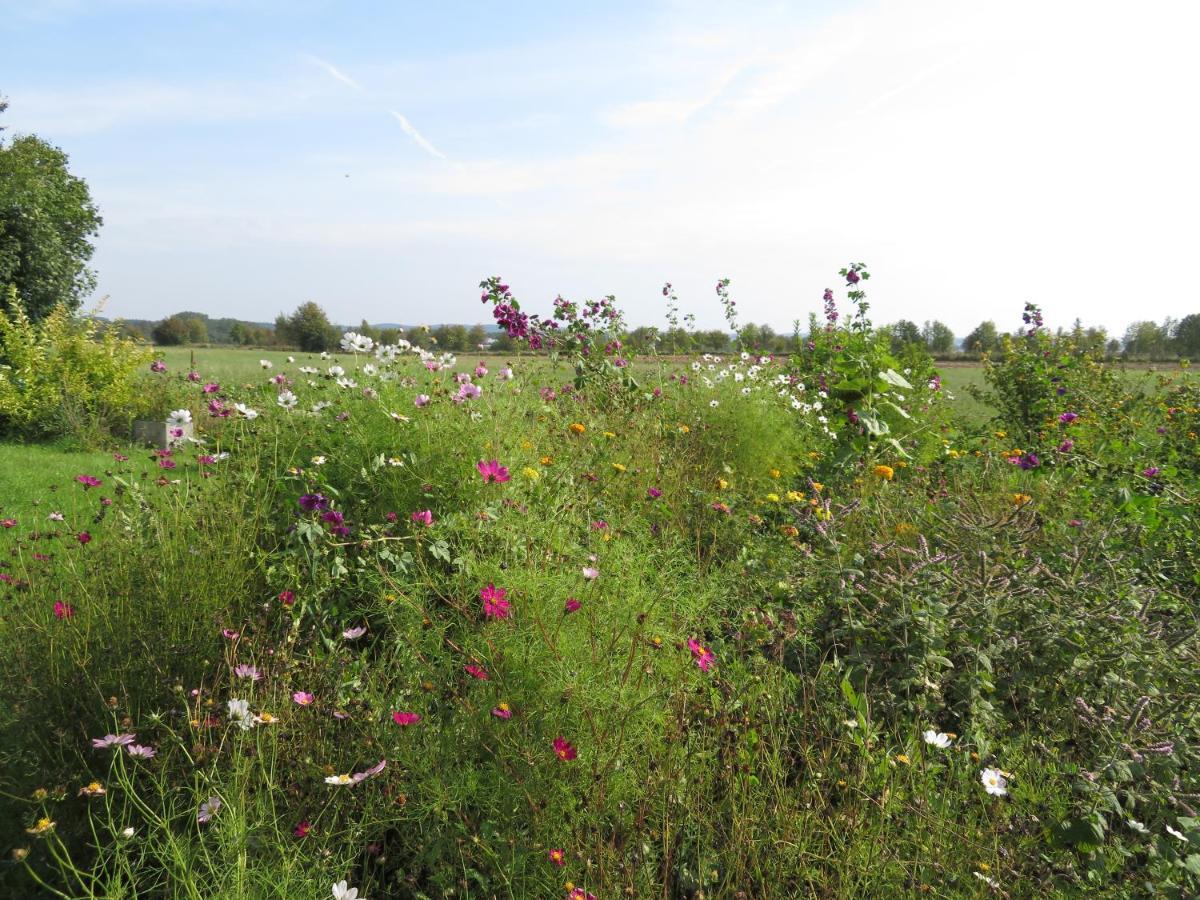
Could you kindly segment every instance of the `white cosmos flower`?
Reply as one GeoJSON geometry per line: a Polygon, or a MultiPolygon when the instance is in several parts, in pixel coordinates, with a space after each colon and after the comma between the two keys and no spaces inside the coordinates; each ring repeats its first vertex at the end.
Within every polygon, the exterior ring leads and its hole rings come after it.
{"type": "Polygon", "coordinates": [[[343,388],[353,388],[357,387],[357,383],[351,379],[343,377],[336,378],[336,384],[343,388]]]}
{"type": "Polygon", "coordinates": [[[266,359],[259,359],[260,366],[264,369],[269,369],[273,367],[273,361],[266,359]]]}
{"type": "Polygon", "coordinates": [[[192,416],[190,410],[186,409],[179,409],[170,412],[167,417],[166,422],[167,426],[173,428],[178,428],[183,426],[192,422],[192,416]]]}
{"type": "Polygon", "coordinates": [[[934,746],[940,749],[945,749],[950,746],[952,739],[948,734],[931,730],[926,730],[923,734],[923,738],[926,744],[934,746]]]}
{"type": "Polygon", "coordinates": [[[710,401],[710,407],[715,408],[719,407],[719,401],[716,399],[714,399],[710,401]]]}
{"type": "Polygon", "coordinates": [[[373,376],[377,374],[378,370],[376,366],[370,363],[366,363],[362,368],[363,375],[369,376],[373,376]]]}
{"type": "Polygon", "coordinates": [[[377,360],[384,363],[388,363],[394,361],[398,352],[398,348],[392,345],[380,344],[376,349],[375,353],[377,360]]]}
{"type": "Polygon", "coordinates": [[[990,767],[981,771],[981,781],[986,790],[989,795],[998,796],[1003,796],[1007,795],[1007,781],[1003,773],[998,769],[990,767]]]}
{"type": "Polygon", "coordinates": [[[374,347],[374,341],[369,337],[350,331],[344,333],[341,342],[342,349],[348,352],[360,353],[369,353],[374,347]]]}
{"type": "Polygon", "coordinates": [[[335,900],[367,900],[367,898],[359,896],[357,888],[349,887],[346,880],[342,880],[332,885],[332,895],[335,900]]]}
{"type": "Polygon", "coordinates": [[[1148,834],[1149,830],[1143,823],[1134,819],[1127,819],[1127,824],[1131,830],[1141,834],[1148,834]]]}
{"type": "Polygon", "coordinates": [[[318,374],[319,370],[318,368],[310,366],[301,366],[298,371],[303,374],[312,375],[318,374]]]}
{"type": "Polygon", "coordinates": [[[344,368],[338,365],[335,365],[328,367],[327,372],[328,375],[335,378],[343,376],[345,372],[344,368]]]}
{"type": "Polygon", "coordinates": [[[131,826],[129,826],[122,830],[121,837],[125,839],[129,839],[133,837],[135,833],[135,829],[131,826]]]}
{"type": "Polygon", "coordinates": [[[497,374],[497,378],[501,380],[512,380],[514,376],[511,367],[502,367],[497,374]]]}
{"type": "Polygon", "coordinates": [[[1181,841],[1188,842],[1189,839],[1181,832],[1175,829],[1171,825],[1166,825],[1165,828],[1166,832],[1171,836],[1181,841]]]}
{"type": "Polygon", "coordinates": [[[241,403],[235,403],[235,409],[240,415],[249,420],[255,419],[258,415],[257,411],[241,403]]]}
{"type": "Polygon", "coordinates": [[[290,363],[294,363],[295,361],[295,357],[293,356],[288,356],[287,358],[287,362],[290,363]]]}
{"type": "Polygon", "coordinates": [[[228,713],[231,722],[237,725],[243,730],[250,730],[257,722],[257,717],[250,712],[248,700],[234,698],[227,702],[228,713]]]}
{"type": "Polygon", "coordinates": [[[325,360],[330,358],[330,354],[326,351],[322,351],[320,355],[321,359],[325,360]]]}
{"type": "Polygon", "coordinates": [[[284,390],[279,395],[277,399],[277,404],[281,407],[289,410],[295,407],[297,403],[297,398],[295,394],[289,390],[284,390]]]}

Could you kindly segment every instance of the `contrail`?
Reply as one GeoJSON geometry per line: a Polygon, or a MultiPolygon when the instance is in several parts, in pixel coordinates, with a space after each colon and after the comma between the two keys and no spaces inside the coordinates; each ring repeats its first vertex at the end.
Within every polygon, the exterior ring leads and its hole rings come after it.
{"type": "Polygon", "coordinates": [[[434,157],[445,160],[447,157],[422,135],[409,121],[404,115],[394,110],[390,110],[391,115],[398,121],[403,131],[421,148],[434,157]]]}
{"type": "Polygon", "coordinates": [[[317,57],[310,55],[304,55],[307,60],[323,69],[333,78],[352,88],[361,92],[365,92],[365,90],[359,83],[332,64],[317,57]]]}

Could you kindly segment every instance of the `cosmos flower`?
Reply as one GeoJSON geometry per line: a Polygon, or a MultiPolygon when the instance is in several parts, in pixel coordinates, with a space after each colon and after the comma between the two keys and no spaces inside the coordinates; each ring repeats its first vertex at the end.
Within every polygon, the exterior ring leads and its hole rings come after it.
{"type": "Polygon", "coordinates": [[[342,880],[332,885],[332,897],[336,900],[367,900],[366,896],[359,896],[357,888],[349,887],[346,880],[342,880]]]}
{"type": "Polygon", "coordinates": [[[483,603],[485,616],[489,618],[508,618],[510,614],[510,603],[506,598],[507,591],[504,587],[497,588],[494,584],[490,583],[480,590],[480,598],[483,603]]]}
{"type": "Polygon", "coordinates": [[[214,816],[222,806],[222,802],[218,796],[210,796],[206,801],[202,802],[197,813],[197,822],[201,824],[206,824],[211,821],[214,816]]]}
{"type": "Polygon", "coordinates": [[[490,677],[486,669],[481,666],[474,664],[469,664],[464,666],[464,670],[466,673],[479,680],[489,680],[490,677]]]}
{"type": "Polygon", "coordinates": [[[565,600],[564,612],[568,614],[572,613],[581,608],[581,602],[573,597],[568,597],[566,601],[565,600]]]}
{"type": "Polygon", "coordinates": [[[120,734],[108,734],[101,738],[92,739],[92,747],[99,749],[109,749],[129,745],[136,741],[136,734],[130,733],[122,733],[120,734]]]}
{"type": "Polygon", "coordinates": [[[180,428],[192,422],[192,415],[189,409],[178,409],[170,412],[166,419],[166,426],[174,428],[180,428]]]}
{"type": "Polygon", "coordinates": [[[566,862],[565,851],[560,848],[553,848],[549,850],[548,855],[549,860],[555,865],[559,867],[565,866],[566,862]]]}
{"type": "Polygon", "coordinates": [[[303,706],[310,706],[314,701],[314,696],[311,692],[297,691],[292,694],[293,703],[303,706]]]}
{"type": "Polygon", "coordinates": [[[135,744],[130,744],[126,746],[126,750],[129,756],[141,759],[152,759],[156,754],[156,750],[150,746],[135,744]]]}
{"type": "Polygon", "coordinates": [[[433,523],[433,515],[430,509],[415,511],[411,514],[410,519],[413,523],[422,524],[429,528],[433,523]]]}
{"type": "Polygon", "coordinates": [[[296,406],[298,399],[296,395],[291,390],[285,390],[280,392],[277,398],[277,404],[284,409],[291,410],[296,406]]]}
{"type": "Polygon", "coordinates": [[[586,580],[595,580],[600,574],[598,569],[594,567],[589,566],[583,568],[581,573],[586,580]]]}
{"type": "Polygon", "coordinates": [[[75,613],[74,607],[58,599],[55,603],[53,609],[54,614],[57,619],[64,619],[73,617],[75,613]]]}
{"type": "Polygon", "coordinates": [[[500,464],[498,460],[494,459],[487,461],[482,461],[478,462],[476,468],[480,473],[485,484],[493,482],[500,483],[506,482],[510,480],[510,475],[508,469],[500,464]]]}
{"type": "Polygon", "coordinates": [[[557,736],[553,742],[553,747],[555,755],[562,761],[571,761],[576,759],[578,754],[576,748],[562,736],[557,736]]]}
{"type": "Polygon", "coordinates": [[[508,703],[503,701],[491,710],[491,714],[496,717],[505,720],[512,718],[512,711],[508,703]]]}
{"type": "Polygon", "coordinates": [[[1007,795],[1007,780],[1004,774],[998,769],[989,767],[982,770],[981,775],[981,781],[987,793],[994,796],[1003,796],[1007,795]]]}
{"type": "Polygon", "coordinates": [[[940,749],[945,749],[949,747],[952,740],[951,736],[945,733],[932,730],[926,730],[923,734],[924,742],[929,745],[934,746],[940,749]]]}
{"type": "Polygon", "coordinates": [[[361,637],[367,632],[367,627],[359,625],[345,629],[342,633],[343,638],[348,641],[354,641],[361,637]]]}
{"type": "Polygon", "coordinates": [[[699,668],[703,671],[707,672],[711,670],[715,664],[715,655],[709,648],[705,647],[693,638],[688,638],[688,646],[694,660],[699,668]]]}
{"type": "Polygon", "coordinates": [[[396,724],[402,726],[407,726],[416,724],[421,721],[421,716],[414,712],[398,711],[394,711],[391,717],[396,724]]]}

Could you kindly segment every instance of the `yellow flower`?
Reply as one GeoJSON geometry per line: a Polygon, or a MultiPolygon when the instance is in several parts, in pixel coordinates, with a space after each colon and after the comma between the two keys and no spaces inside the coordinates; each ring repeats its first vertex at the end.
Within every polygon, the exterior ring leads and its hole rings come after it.
{"type": "Polygon", "coordinates": [[[56,823],[47,817],[43,817],[37,821],[34,827],[25,829],[27,833],[32,835],[39,836],[44,834],[54,829],[56,823]]]}
{"type": "Polygon", "coordinates": [[[832,517],[832,512],[824,508],[818,508],[814,510],[814,514],[819,520],[826,521],[830,520],[832,517]]]}
{"type": "Polygon", "coordinates": [[[803,502],[804,496],[801,492],[794,490],[789,490],[786,495],[787,500],[791,502],[803,502]]]}
{"type": "Polygon", "coordinates": [[[787,537],[794,538],[798,536],[799,532],[795,526],[789,525],[784,525],[780,527],[780,533],[787,537]]]}
{"type": "Polygon", "coordinates": [[[106,790],[99,781],[94,781],[80,789],[79,796],[86,796],[90,797],[101,796],[105,794],[106,790]]]}
{"type": "Polygon", "coordinates": [[[549,455],[545,455],[540,458],[540,465],[548,467],[553,465],[554,460],[552,456],[549,455]]]}
{"type": "Polygon", "coordinates": [[[768,471],[769,476],[773,479],[778,479],[781,475],[780,469],[773,468],[768,471]]]}
{"type": "Polygon", "coordinates": [[[767,493],[766,498],[767,502],[778,503],[782,501],[779,495],[775,493],[767,493]]]}
{"type": "Polygon", "coordinates": [[[895,756],[896,761],[905,765],[910,765],[910,759],[906,754],[900,753],[895,756]]]}
{"type": "Polygon", "coordinates": [[[616,433],[609,431],[603,431],[603,437],[611,439],[616,437],[616,433]]]}
{"type": "Polygon", "coordinates": [[[12,851],[12,856],[13,860],[19,862],[23,860],[28,856],[29,850],[28,848],[14,848],[12,851]]]}
{"type": "Polygon", "coordinates": [[[522,475],[530,481],[535,481],[540,478],[540,474],[536,469],[527,466],[522,469],[522,475]]]}
{"type": "Polygon", "coordinates": [[[533,446],[532,441],[531,443],[528,439],[524,439],[521,444],[522,449],[527,450],[531,450],[533,446]]]}
{"type": "Polygon", "coordinates": [[[813,460],[818,460],[821,458],[821,454],[816,451],[811,451],[808,453],[808,457],[813,460]]]}
{"type": "Polygon", "coordinates": [[[626,470],[625,464],[613,462],[612,465],[613,469],[620,473],[624,473],[626,470]]]}
{"type": "Polygon", "coordinates": [[[820,493],[823,489],[824,485],[822,483],[812,482],[812,487],[815,492],[820,493]]]}
{"type": "Polygon", "coordinates": [[[258,717],[261,723],[269,725],[277,723],[278,719],[269,712],[263,711],[258,717]]]}
{"type": "Polygon", "coordinates": [[[872,471],[878,477],[886,481],[891,481],[894,476],[894,469],[890,466],[881,464],[875,466],[872,471]]]}
{"type": "Polygon", "coordinates": [[[569,430],[573,433],[579,435],[584,434],[586,430],[585,426],[581,423],[576,422],[569,425],[569,430]]]}
{"type": "Polygon", "coordinates": [[[686,434],[690,432],[690,427],[685,424],[680,424],[678,427],[678,431],[682,434],[686,434]]]}
{"type": "Polygon", "coordinates": [[[1002,439],[1006,437],[1007,435],[1005,431],[998,431],[994,432],[996,438],[1002,439]]]}
{"type": "Polygon", "coordinates": [[[908,523],[900,523],[895,528],[895,533],[899,536],[907,536],[916,533],[917,529],[915,525],[908,523]]]}
{"type": "Polygon", "coordinates": [[[39,802],[45,800],[48,795],[48,791],[44,788],[39,787],[33,791],[32,796],[35,801],[39,802]]]}
{"type": "Polygon", "coordinates": [[[719,490],[725,490],[729,488],[729,482],[722,478],[717,479],[717,486],[719,490]]]}
{"type": "Polygon", "coordinates": [[[1022,493],[1016,493],[1012,495],[1012,503],[1018,508],[1027,504],[1032,501],[1032,497],[1030,495],[1022,493]]]}

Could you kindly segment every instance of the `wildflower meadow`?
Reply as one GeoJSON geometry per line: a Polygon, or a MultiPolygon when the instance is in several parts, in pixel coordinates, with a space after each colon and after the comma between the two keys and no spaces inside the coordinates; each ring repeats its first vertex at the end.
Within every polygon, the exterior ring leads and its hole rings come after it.
{"type": "MultiPolygon", "coordinates": [[[[113,337],[74,336],[61,316],[39,329],[16,315],[0,331],[31,371],[79,373],[66,389],[52,378],[1,381],[0,399],[38,422],[66,414],[96,424],[88,450],[43,457],[5,446],[0,575],[0,896],[75,898],[701,898],[1061,896],[1186,897],[1200,893],[1200,648],[1197,643],[1200,385],[1184,366],[1136,379],[1046,326],[1038,306],[1015,311],[1012,334],[968,386],[913,347],[899,354],[869,320],[868,266],[854,262],[811,293],[825,313],[783,353],[742,341],[727,354],[631,353],[616,298],[525,308],[499,276],[480,284],[480,302],[519,349],[499,356],[442,353],[413,333],[390,344],[347,331],[337,353],[230,351],[220,370],[113,337]],[[149,416],[167,434],[162,446],[131,442],[115,423],[149,416]]],[[[736,284],[722,279],[713,293],[737,335],[736,284]]],[[[685,301],[663,287],[668,322],[685,301]]]]}

